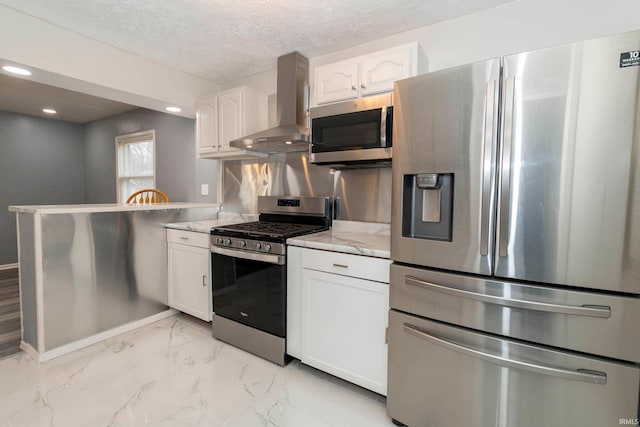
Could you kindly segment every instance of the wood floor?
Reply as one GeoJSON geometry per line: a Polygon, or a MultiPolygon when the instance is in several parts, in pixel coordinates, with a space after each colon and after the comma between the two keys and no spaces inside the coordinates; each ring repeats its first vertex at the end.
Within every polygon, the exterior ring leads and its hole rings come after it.
{"type": "Polygon", "coordinates": [[[7,270],[0,270],[0,358],[22,351],[19,348],[21,337],[20,307],[19,298],[19,287],[18,268],[7,270]]]}

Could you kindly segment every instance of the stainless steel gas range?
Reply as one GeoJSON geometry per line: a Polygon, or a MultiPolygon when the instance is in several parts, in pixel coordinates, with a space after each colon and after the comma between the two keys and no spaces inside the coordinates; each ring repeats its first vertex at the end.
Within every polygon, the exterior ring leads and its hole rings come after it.
{"type": "Polygon", "coordinates": [[[326,230],[330,227],[332,212],[332,199],[326,197],[258,196],[259,221],[219,227],[212,230],[211,237],[213,300],[214,315],[212,325],[214,337],[281,365],[286,364],[286,238],[326,230]]]}

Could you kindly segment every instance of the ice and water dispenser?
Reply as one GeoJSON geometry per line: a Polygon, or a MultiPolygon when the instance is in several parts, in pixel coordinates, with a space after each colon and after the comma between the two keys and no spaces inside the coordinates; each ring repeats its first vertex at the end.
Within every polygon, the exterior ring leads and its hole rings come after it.
{"type": "Polygon", "coordinates": [[[416,238],[432,240],[452,241],[452,227],[453,205],[454,173],[422,173],[420,174],[404,175],[403,192],[403,204],[402,233],[403,237],[416,238]]]}

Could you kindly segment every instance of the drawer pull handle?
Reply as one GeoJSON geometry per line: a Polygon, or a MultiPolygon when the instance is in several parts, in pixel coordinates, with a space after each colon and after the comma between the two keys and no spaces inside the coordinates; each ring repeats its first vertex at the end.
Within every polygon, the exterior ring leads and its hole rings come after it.
{"type": "Polygon", "coordinates": [[[333,266],[339,268],[347,268],[350,266],[343,264],[341,264],[333,263],[333,266]]]}
{"type": "Polygon", "coordinates": [[[415,326],[408,323],[404,323],[404,331],[414,336],[426,341],[456,352],[505,367],[523,370],[539,374],[552,376],[571,380],[603,385],[607,383],[607,373],[585,369],[578,369],[572,370],[551,366],[532,363],[528,361],[523,361],[509,358],[502,355],[496,355],[463,345],[449,341],[426,332],[415,326]]]}
{"type": "Polygon", "coordinates": [[[202,286],[205,287],[206,287],[207,284],[206,275],[203,275],[202,278],[202,286]]]}
{"type": "Polygon", "coordinates": [[[180,239],[185,240],[189,240],[189,237],[180,236],[180,239]]]}
{"type": "Polygon", "coordinates": [[[487,303],[508,307],[554,313],[602,318],[611,318],[611,308],[607,306],[588,305],[576,306],[534,301],[497,296],[460,289],[428,282],[411,276],[405,276],[405,284],[411,286],[423,288],[428,290],[461,298],[465,298],[487,303]]]}

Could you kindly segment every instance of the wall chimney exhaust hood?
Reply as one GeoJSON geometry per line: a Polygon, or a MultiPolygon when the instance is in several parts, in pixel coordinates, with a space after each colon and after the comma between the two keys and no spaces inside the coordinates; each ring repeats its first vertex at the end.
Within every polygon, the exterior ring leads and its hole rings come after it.
{"type": "Polygon", "coordinates": [[[278,57],[277,74],[277,112],[278,126],[273,128],[230,141],[230,145],[235,148],[272,154],[286,152],[309,151],[310,133],[307,114],[308,104],[308,72],[309,68],[308,59],[296,52],[278,57]]]}

